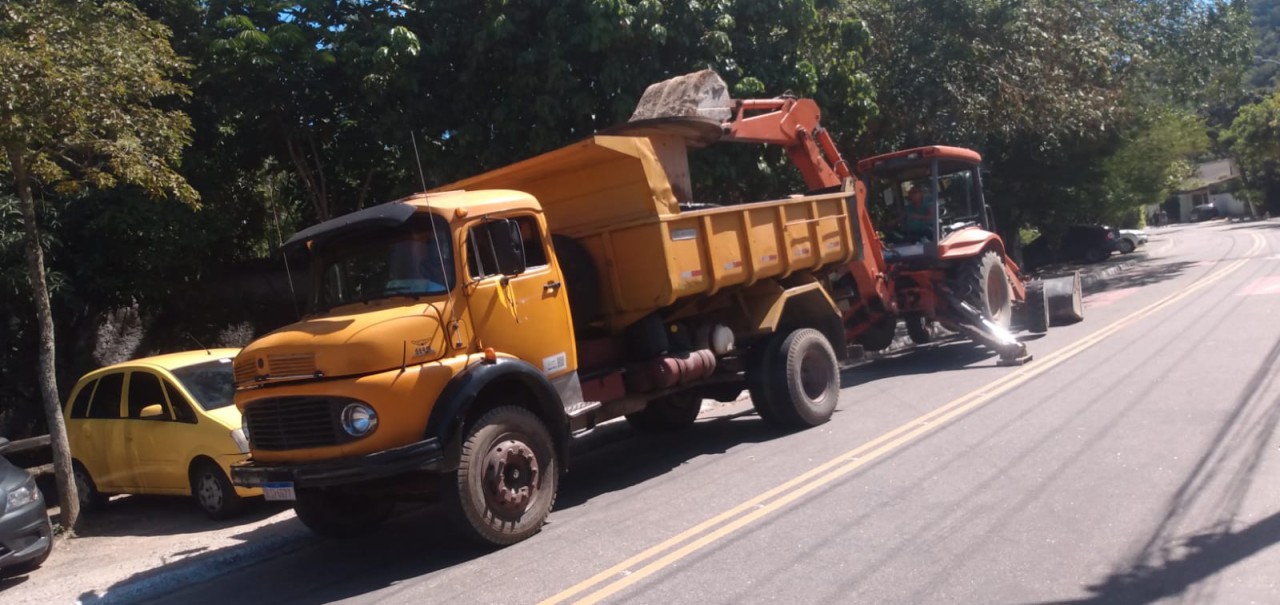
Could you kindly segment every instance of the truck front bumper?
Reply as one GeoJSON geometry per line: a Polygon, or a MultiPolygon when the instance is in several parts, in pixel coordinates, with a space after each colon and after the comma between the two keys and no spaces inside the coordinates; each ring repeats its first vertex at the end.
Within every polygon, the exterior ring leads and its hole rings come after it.
{"type": "Polygon", "coordinates": [[[292,463],[258,463],[251,460],[231,466],[231,479],[235,485],[243,487],[260,487],[267,483],[290,482],[297,488],[316,488],[361,483],[416,471],[445,471],[445,455],[443,446],[437,438],[431,438],[405,446],[361,456],[314,462],[292,463]]]}

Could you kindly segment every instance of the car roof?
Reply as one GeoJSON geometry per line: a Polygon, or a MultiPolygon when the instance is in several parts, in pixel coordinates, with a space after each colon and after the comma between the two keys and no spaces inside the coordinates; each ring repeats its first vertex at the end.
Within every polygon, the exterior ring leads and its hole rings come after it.
{"type": "Polygon", "coordinates": [[[110,371],[141,367],[153,369],[172,370],[197,364],[202,362],[227,358],[234,358],[239,352],[240,348],[216,348],[185,351],[139,358],[110,365],[86,374],[82,379],[93,377],[110,371]]]}

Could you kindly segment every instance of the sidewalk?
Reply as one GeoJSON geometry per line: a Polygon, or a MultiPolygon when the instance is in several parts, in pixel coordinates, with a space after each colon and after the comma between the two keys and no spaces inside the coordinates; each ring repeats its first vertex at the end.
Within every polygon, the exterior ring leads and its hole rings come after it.
{"type": "Polygon", "coordinates": [[[291,509],[281,504],[250,500],[245,516],[225,521],[209,520],[189,498],[123,496],[113,499],[105,510],[88,516],[76,538],[57,537],[54,550],[43,566],[29,575],[0,580],[0,601],[7,605],[28,604],[109,603],[137,602],[216,576],[263,559],[305,546],[312,534],[295,519],[291,509]]]}
{"type": "MultiPolygon", "coordinates": [[[[136,603],[222,575],[262,560],[305,548],[320,541],[295,518],[291,508],[281,503],[251,501],[245,516],[225,521],[210,521],[190,499],[141,496],[122,496],[114,499],[104,512],[89,515],[76,538],[57,538],[54,551],[43,566],[28,576],[0,580],[0,601],[8,605],[90,603],[136,603]]],[[[1048,277],[1081,269],[1085,289],[1148,258],[1141,248],[1137,253],[1115,256],[1101,264],[1077,266],[1063,266],[1047,273],[1048,277]]],[[[892,347],[881,355],[895,353],[912,345],[901,327],[892,347]]]]}

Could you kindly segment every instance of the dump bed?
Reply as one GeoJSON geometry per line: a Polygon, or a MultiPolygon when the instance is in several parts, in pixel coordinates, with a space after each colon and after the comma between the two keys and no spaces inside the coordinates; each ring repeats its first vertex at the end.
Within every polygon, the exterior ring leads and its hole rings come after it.
{"type": "Polygon", "coordinates": [[[600,136],[437,189],[513,189],[528,192],[540,201],[552,234],[573,237],[589,251],[601,278],[601,298],[608,327],[616,333],[641,317],[686,297],[711,295],[736,287],[748,286],[767,278],[782,278],[799,271],[830,267],[851,261],[857,247],[848,209],[851,191],[802,196],[756,203],[682,211],[681,205],[715,203],[715,199],[692,199],[685,143],[678,137],[600,136]]]}

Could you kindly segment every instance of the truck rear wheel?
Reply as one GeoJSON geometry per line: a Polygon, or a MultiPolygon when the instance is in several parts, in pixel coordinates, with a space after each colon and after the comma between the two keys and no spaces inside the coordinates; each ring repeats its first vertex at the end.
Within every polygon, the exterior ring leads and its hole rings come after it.
{"type": "Polygon", "coordinates": [[[780,425],[781,421],[775,407],[773,390],[770,386],[771,374],[771,369],[782,339],[781,335],[775,335],[751,347],[747,361],[746,376],[747,386],[752,403],[755,410],[762,420],[771,425],[780,425]]]}
{"type": "Polygon", "coordinates": [[[507,405],[488,412],[470,428],[462,447],[459,468],[443,480],[443,501],[448,511],[467,538],[489,545],[505,546],[527,539],[540,530],[551,510],[556,496],[559,474],[554,445],[549,431],[540,419],[527,409],[507,405]]]}
{"type": "Polygon", "coordinates": [[[1012,306],[1012,292],[1001,255],[996,250],[987,250],[980,256],[969,261],[960,267],[962,286],[965,301],[977,308],[988,319],[1005,328],[1010,327],[1012,306]]]}
{"type": "Polygon", "coordinates": [[[295,513],[299,520],[315,533],[332,538],[351,538],[380,525],[388,519],[394,510],[394,500],[380,499],[338,490],[314,489],[298,490],[294,507],[295,513]]]}
{"type": "Polygon", "coordinates": [[[653,433],[677,430],[688,427],[696,421],[700,411],[702,401],[700,397],[687,395],[673,395],[650,402],[642,411],[626,415],[626,419],[630,425],[640,431],[653,433]]]}
{"type": "Polygon", "coordinates": [[[840,383],[839,367],[834,351],[825,336],[817,330],[805,328],[794,331],[782,338],[774,352],[768,356],[765,387],[771,414],[762,416],[768,423],[787,428],[806,428],[823,424],[829,420],[838,402],[840,383]]]}

